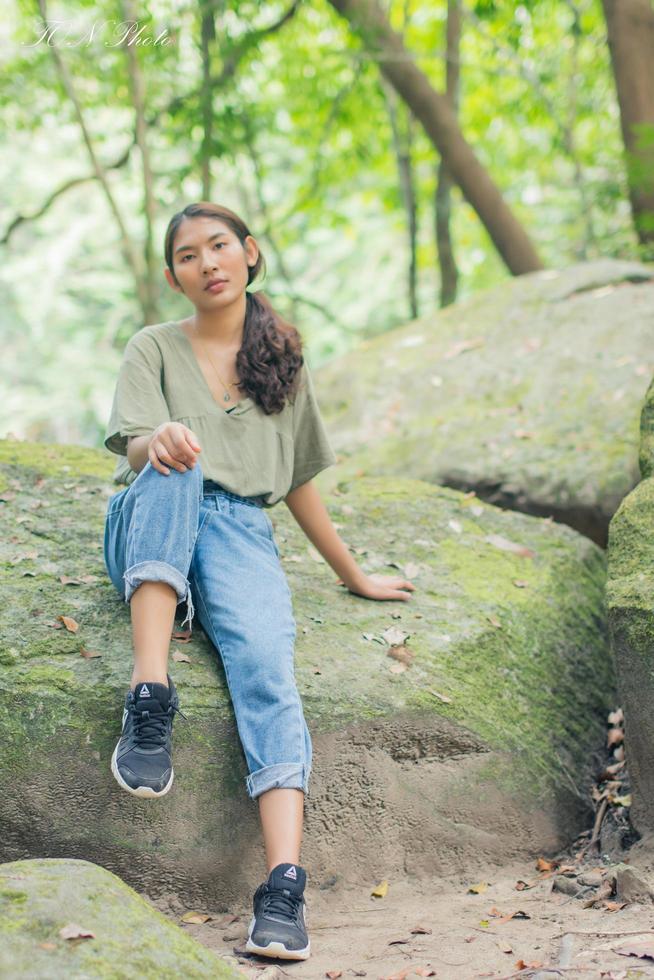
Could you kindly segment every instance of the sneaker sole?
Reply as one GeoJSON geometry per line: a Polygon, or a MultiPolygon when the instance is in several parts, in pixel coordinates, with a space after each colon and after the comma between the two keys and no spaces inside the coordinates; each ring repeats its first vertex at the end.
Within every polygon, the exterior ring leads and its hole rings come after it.
{"type": "Polygon", "coordinates": [[[247,943],[245,948],[247,952],[254,953],[262,956],[290,960],[307,960],[310,956],[310,941],[305,948],[297,950],[289,950],[281,942],[272,942],[264,947],[258,945],[253,942],[251,938],[251,934],[255,924],[255,918],[253,918],[249,926],[247,943]]]}
{"type": "Polygon", "coordinates": [[[131,794],[141,798],[159,798],[167,794],[172,785],[174,777],[174,770],[171,769],[171,773],[170,778],[166,786],[160,791],[154,791],[151,787],[141,786],[134,788],[128,785],[124,780],[120,774],[117,767],[117,755],[118,745],[116,745],[111,760],[111,771],[119,785],[125,790],[131,794]]]}

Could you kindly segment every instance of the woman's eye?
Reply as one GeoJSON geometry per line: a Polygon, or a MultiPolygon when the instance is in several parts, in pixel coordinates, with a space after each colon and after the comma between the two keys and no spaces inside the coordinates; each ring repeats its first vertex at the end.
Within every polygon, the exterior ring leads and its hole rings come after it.
{"type": "MultiPolygon", "coordinates": [[[[193,256],[189,254],[182,257],[181,262],[184,263],[188,258],[192,258],[193,256]]],[[[216,242],[214,247],[221,247],[225,244],[221,242],[216,242]]]]}

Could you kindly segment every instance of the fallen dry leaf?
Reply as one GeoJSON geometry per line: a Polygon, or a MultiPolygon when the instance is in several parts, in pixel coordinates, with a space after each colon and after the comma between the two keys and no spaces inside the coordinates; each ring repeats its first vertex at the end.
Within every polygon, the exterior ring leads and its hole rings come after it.
{"type": "Polygon", "coordinates": [[[102,655],[100,652],[87,650],[86,648],[81,648],[80,654],[83,658],[88,659],[100,658],[102,655]]]}
{"type": "Polygon", "coordinates": [[[202,924],[212,919],[212,917],[208,914],[195,911],[190,911],[185,913],[181,917],[182,922],[194,924],[202,924]]]}
{"type": "Polygon", "coordinates": [[[490,623],[496,628],[502,628],[502,624],[497,617],[488,614],[487,618],[490,623]]]}
{"type": "Polygon", "coordinates": [[[192,637],[192,632],[189,628],[189,630],[179,631],[174,631],[171,638],[176,640],[181,643],[186,643],[191,641],[192,637]]]}
{"type": "Polygon", "coordinates": [[[445,360],[451,359],[468,350],[474,349],[484,345],[485,341],[484,337],[478,337],[456,342],[443,356],[444,361],[445,360]]]}
{"type": "Polygon", "coordinates": [[[543,966],[543,961],[537,961],[525,962],[522,958],[514,964],[518,970],[531,969],[535,968],[539,968],[543,966]]]}
{"type": "Polygon", "coordinates": [[[326,972],[325,976],[331,980],[338,980],[338,978],[342,977],[342,970],[331,970],[326,972]]]}
{"type": "Polygon", "coordinates": [[[627,943],[619,947],[613,947],[612,951],[620,955],[637,957],[643,959],[647,959],[654,960],[654,940],[650,939],[637,940],[627,943]]]}
{"type": "Polygon", "coordinates": [[[532,558],[536,556],[533,550],[509,540],[501,535],[492,534],[486,536],[484,540],[500,550],[511,552],[521,557],[527,557],[532,558]]]}
{"type": "Polygon", "coordinates": [[[175,650],[172,654],[173,661],[177,662],[192,663],[191,658],[187,654],[177,650],[175,650]]]}
{"type": "Polygon", "coordinates": [[[412,972],[421,977],[429,977],[436,976],[436,972],[429,967],[414,967],[412,972]]]}
{"type": "Polygon", "coordinates": [[[428,689],[427,692],[428,693],[445,703],[452,703],[452,699],[432,689],[428,689]]]}
{"type": "Polygon", "coordinates": [[[398,945],[407,944],[411,941],[410,938],[398,938],[388,942],[387,945],[398,945]]]}
{"type": "Polygon", "coordinates": [[[611,748],[612,746],[620,744],[624,741],[624,729],[615,727],[610,729],[607,734],[607,747],[611,748]]]}
{"type": "Polygon", "coordinates": [[[486,882],[481,882],[469,887],[467,893],[480,894],[486,891],[490,883],[486,882]]]}
{"type": "Polygon", "coordinates": [[[381,898],[385,897],[388,891],[388,880],[384,879],[371,891],[371,896],[381,898]]]}
{"type": "Polygon", "coordinates": [[[403,645],[395,645],[390,647],[386,655],[408,666],[410,666],[415,657],[415,653],[403,645]]]}
{"type": "Polygon", "coordinates": [[[63,575],[59,577],[59,581],[64,585],[79,585],[84,584],[81,579],[77,578],[70,577],[63,575]]]}
{"type": "Polygon", "coordinates": [[[497,919],[497,924],[503,924],[511,920],[516,919],[529,919],[532,917],[530,915],[521,910],[518,910],[514,912],[497,919]]]}
{"type": "Polygon", "coordinates": [[[536,869],[539,871],[551,871],[559,867],[559,862],[555,860],[548,860],[539,857],[536,862],[536,869]]]}
{"type": "Polygon", "coordinates": [[[395,674],[399,674],[405,672],[407,669],[407,665],[403,663],[396,663],[391,665],[388,672],[395,674]]]}
{"type": "Polygon", "coordinates": [[[61,621],[64,625],[68,631],[75,633],[79,630],[79,624],[73,619],[66,616],[60,615],[56,617],[57,621],[61,621]]]}
{"type": "Polygon", "coordinates": [[[526,588],[529,586],[529,582],[525,580],[514,580],[513,583],[517,588],[526,588]]]}
{"type": "Polygon", "coordinates": [[[432,930],[425,927],[421,925],[417,925],[410,930],[412,934],[418,934],[431,935],[432,930]]]}
{"type": "Polygon", "coordinates": [[[82,938],[95,938],[95,934],[91,931],[87,930],[75,923],[70,923],[60,929],[59,933],[60,937],[67,940],[82,938]]]}

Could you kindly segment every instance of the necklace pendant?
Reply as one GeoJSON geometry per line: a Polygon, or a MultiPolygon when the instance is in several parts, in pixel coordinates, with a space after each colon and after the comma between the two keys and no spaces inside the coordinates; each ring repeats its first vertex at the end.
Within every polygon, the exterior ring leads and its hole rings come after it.
{"type": "Polygon", "coordinates": [[[223,397],[223,400],[226,402],[230,400],[230,396],[229,392],[226,392],[223,397]]]}

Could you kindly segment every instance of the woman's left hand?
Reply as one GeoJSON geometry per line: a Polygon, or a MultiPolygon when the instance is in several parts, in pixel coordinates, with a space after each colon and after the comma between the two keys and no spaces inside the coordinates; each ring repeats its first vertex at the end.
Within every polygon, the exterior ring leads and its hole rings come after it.
{"type": "MultiPolygon", "coordinates": [[[[366,598],[378,600],[411,600],[411,593],[416,587],[408,580],[398,576],[373,573],[365,576],[355,584],[348,586],[348,591],[366,598]]],[[[341,579],[338,584],[345,584],[341,579]]]]}

